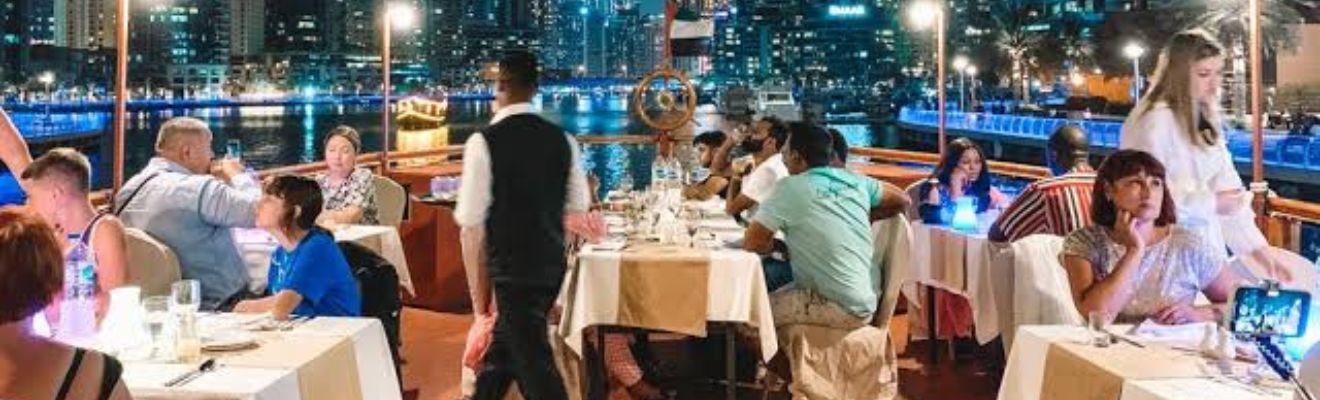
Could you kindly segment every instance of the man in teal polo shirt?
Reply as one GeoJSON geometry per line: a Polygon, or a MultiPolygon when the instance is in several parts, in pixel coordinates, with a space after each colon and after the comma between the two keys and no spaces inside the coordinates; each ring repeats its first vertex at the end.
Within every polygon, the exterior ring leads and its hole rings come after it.
{"type": "Polygon", "coordinates": [[[776,325],[805,324],[854,329],[869,323],[877,307],[879,295],[874,285],[876,273],[871,262],[874,249],[870,227],[871,222],[898,214],[909,206],[910,200],[901,189],[830,165],[834,156],[831,134],[822,127],[796,122],[791,127],[784,160],[792,176],[783,179],[770,197],[760,207],[745,235],[745,250],[764,254],[772,250],[775,231],[782,231],[791,257],[794,282],[771,294],[771,306],[776,325]]]}

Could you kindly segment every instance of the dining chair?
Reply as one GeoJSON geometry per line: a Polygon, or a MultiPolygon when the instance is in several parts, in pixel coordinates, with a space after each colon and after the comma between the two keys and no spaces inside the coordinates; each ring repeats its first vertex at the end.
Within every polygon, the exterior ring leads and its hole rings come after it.
{"type": "Polygon", "coordinates": [[[1060,255],[1063,249],[1064,237],[1046,234],[1036,234],[1013,242],[1012,246],[1014,275],[1013,279],[1012,298],[1011,323],[1002,329],[1005,350],[1011,349],[1016,328],[1023,325],[1081,325],[1083,320],[1074,302],[1067,274],[1062,265],[1060,255]]]}
{"type": "Polygon", "coordinates": [[[139,286],[143,297],[169,295],[171,291],[171,284],[181,279],[180,263],[175,253],[170,248],[147,233],[141,230],[133,228],[125,228],[126,255],[127,259],[126,284],[139,286]]]}
{"type": "Polygon", "coordinates": [[[373,177],[373,185],[375,189],[378,207],[378,215],[379,225],[386,226],[398,226],[403,221],[408,201],[407,193],[403,187],[391,179],[387,177],[377,175],[373,177]]]}

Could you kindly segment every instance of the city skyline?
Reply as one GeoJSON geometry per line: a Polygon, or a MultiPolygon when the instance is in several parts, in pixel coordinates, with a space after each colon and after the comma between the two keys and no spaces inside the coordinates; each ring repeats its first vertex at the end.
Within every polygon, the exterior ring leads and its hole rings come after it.
{"type": "MultiPolygon", "coordinates": [[[[139,96],[198,97],[313,90],[324,92],[370,92],[379,90],[381,2],[374,0],[144,0],[133,3],[131,19],[130,85],[139,96]]],[[[681,5],[714,22],[715,34],[704,47],[704,56],[676,58],[675,65],[708,82],[781,83],[816,92],[891,93],[911,92],[910,83],[928,80],[933,68],[931,32],[913,30],[905,21],[906,0],[685,0],[681,5]]],[[[393,81],[401,91],[478,84],[477,69],[506,49],[529,49],[541,55],[545,76],[551,79],[582,77],[634,78],[658,66],[663,46],[663,18],[653,0],[397,0],[413,9],[418,23],[408,30],[394,32],[393,81]]],[[[1081,54],[1052,59],[1050,53],[1019,57],[1004,49],[1004,32],[1034,35],[1033,43],[1043,46],[1070,46],[1069,41],[1087,41],[1086,56],[1097,52],[1096,31],[1116,15],[1140,13],[1150,7],[1168,7],[1177,0],[949,0],[949,52],[969,58],[982,67],[979,79],[996,87],[1021,88],[1026,95],[1039,84],[1066,80],[1068,71],[1100,69],[1103,60],[1085,61],[1081,54]]],[[[0,3],[3,49],[0,53],[0,79],[12,90],[34,89],[36,76],[49,72],[60,78],[57,87],[103,92],[112,73],[113,0],[7,0],[0,3]]]]}

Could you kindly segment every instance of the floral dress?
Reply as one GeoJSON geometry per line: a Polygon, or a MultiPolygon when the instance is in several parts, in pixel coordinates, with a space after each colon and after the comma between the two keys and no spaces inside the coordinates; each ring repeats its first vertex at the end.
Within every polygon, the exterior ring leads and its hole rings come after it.
{"type": "Polygon", "coordinates": [[[350,207],[359,207],[363,212],[361,224],[374,225],[379,223],[377,202],[372,172],[364,168],[356,168],[348,178],[336,185],[332,184],[327,174],[318,174],[315,178],[323,191],[324,203],[323,209],[330,211],[336,211],[350,207]]]}

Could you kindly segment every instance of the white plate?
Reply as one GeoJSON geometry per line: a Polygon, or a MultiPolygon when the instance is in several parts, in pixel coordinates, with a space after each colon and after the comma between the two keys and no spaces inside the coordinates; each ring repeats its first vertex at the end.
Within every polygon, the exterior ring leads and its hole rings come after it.
{"type": "Polygon", "coordinates": [[[255,336],[247,332],[239,331],[223,331],[207,335],[202,338],[202,349],[205,351],[230,351],[246,349],[257,345],[257,341],[255,336]]]}

